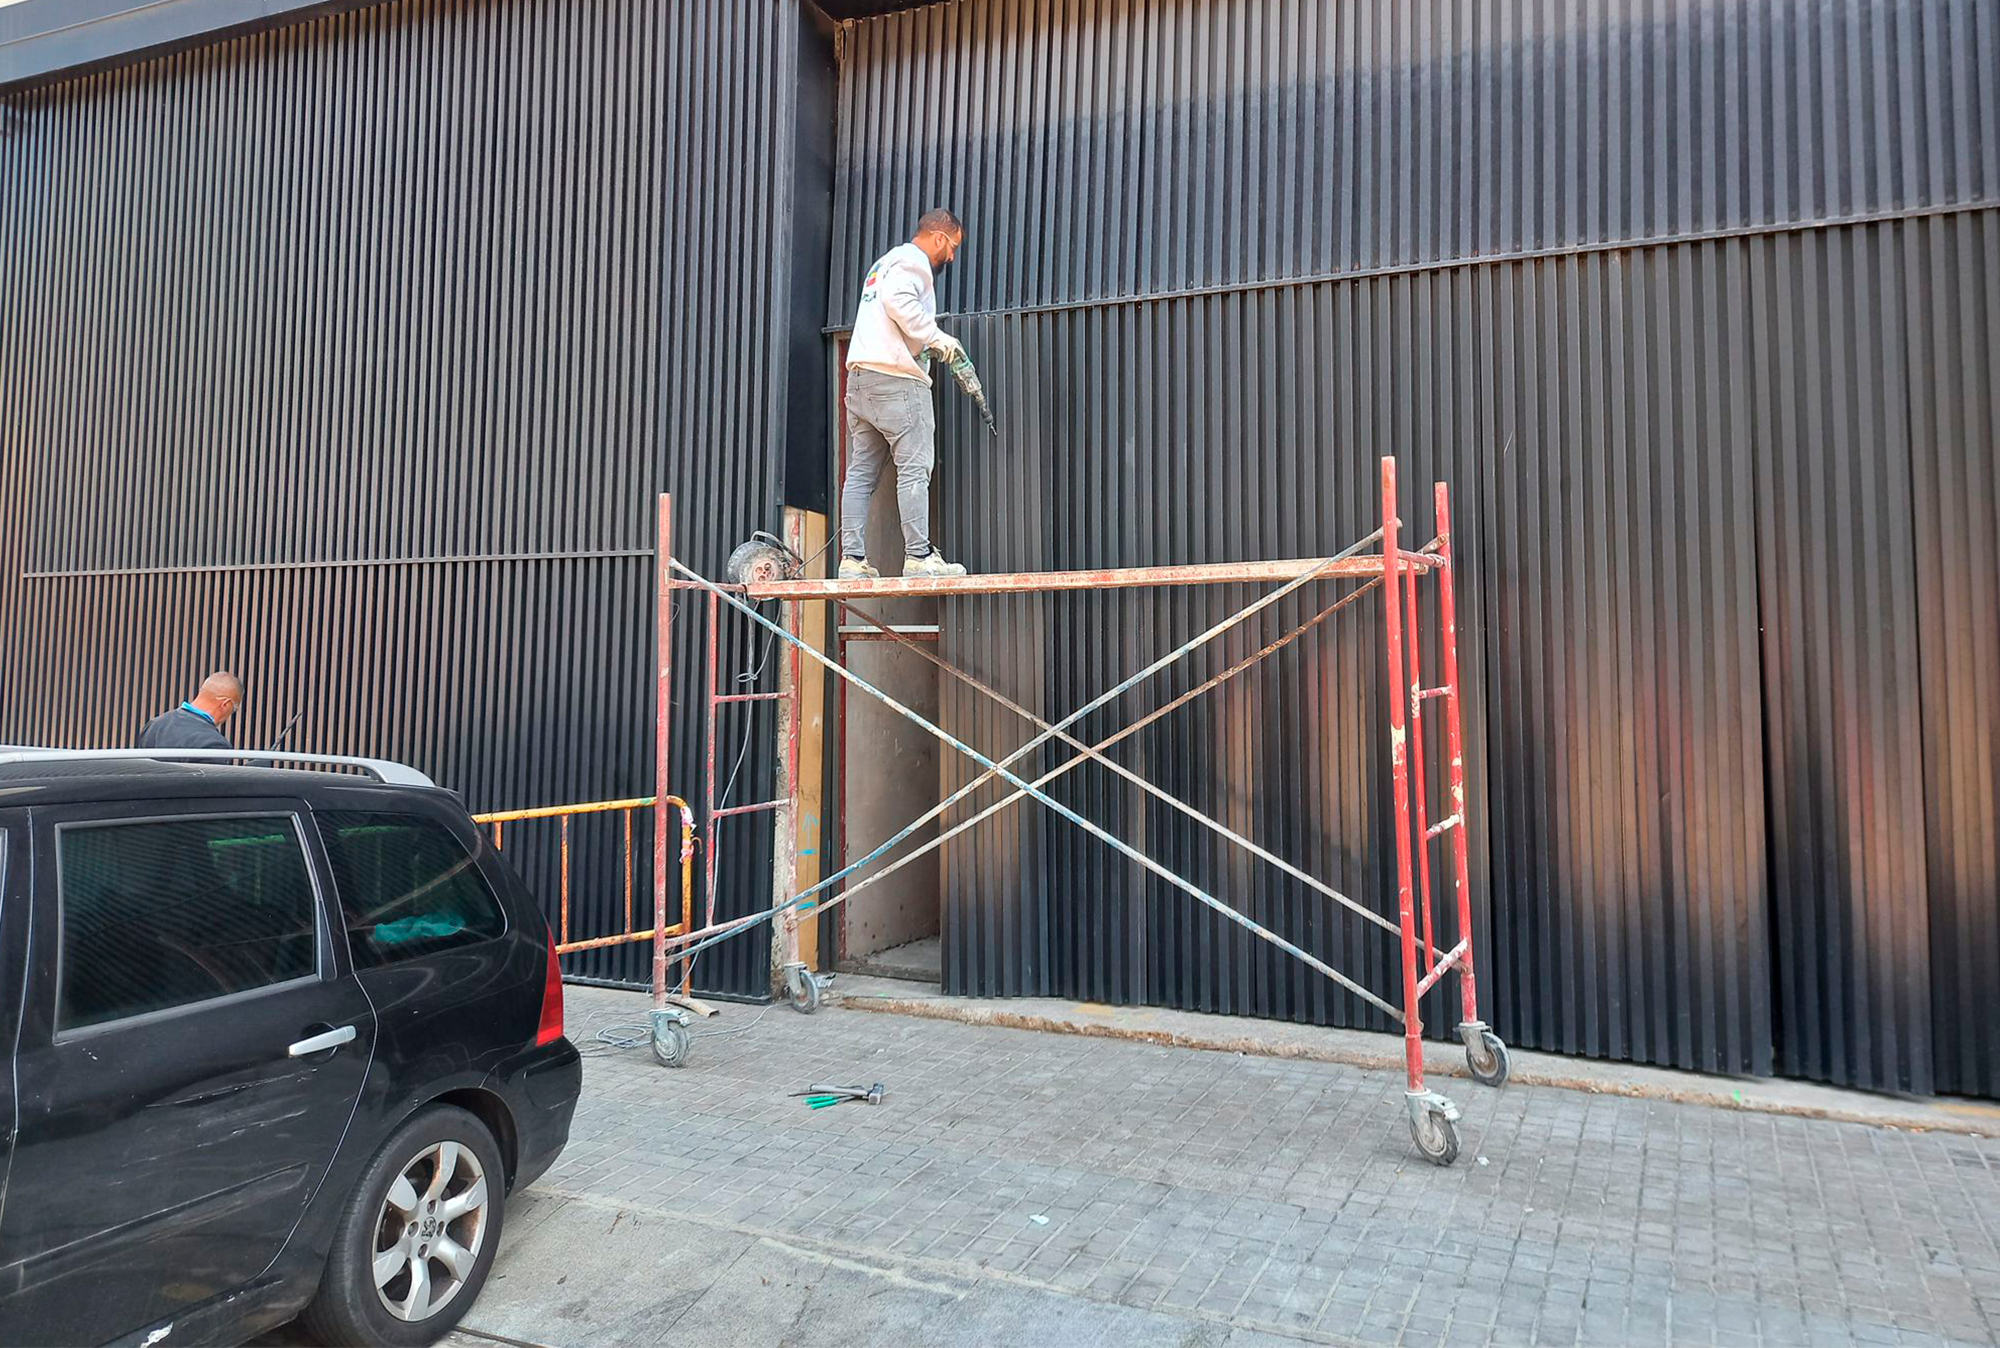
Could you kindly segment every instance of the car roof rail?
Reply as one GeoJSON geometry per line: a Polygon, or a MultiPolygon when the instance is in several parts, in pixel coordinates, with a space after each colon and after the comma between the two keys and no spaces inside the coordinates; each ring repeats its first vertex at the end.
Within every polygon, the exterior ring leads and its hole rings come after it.
{"type": "Polygon", "coordinates": [[[365,771],[384,784],[433,788],[436,784],[423,771],[395,761],[358,756],[275,750],[201,749],[151,749],[129,748],[81,749],[0,745],[0,763],[71,762],[148,760],[239,764],[252,759],[257,766],[300,765],[315,767],[345,767],[365,771]]]}

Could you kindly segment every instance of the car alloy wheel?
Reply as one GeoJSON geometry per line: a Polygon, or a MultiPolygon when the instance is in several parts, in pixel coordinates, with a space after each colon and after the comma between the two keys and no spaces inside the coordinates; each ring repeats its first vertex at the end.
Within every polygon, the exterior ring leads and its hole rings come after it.
{"type": "Polygon", "coordinates": [[[386,1195],[378,1217],[373,1260],[374,1283],[383,1306],[398,1319],[420,1323],[443,1309],[460,1293],[476,1267],[487,1236],[492,1205],[487,1176],[474,1150],[447,1139],[427,1146],[408,1161],[386,1195]]]}

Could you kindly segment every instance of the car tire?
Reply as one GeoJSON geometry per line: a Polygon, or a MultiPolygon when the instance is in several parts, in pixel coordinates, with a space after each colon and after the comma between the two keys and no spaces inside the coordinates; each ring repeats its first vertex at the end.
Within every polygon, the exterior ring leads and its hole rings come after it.
{"type": "Polygon", "coordinates": [[[490,1272],[502,1232],[506,1182],[503,1155],[489,1128],[471,1113],[455,1107],[431,1106],[411,1117],[382,1145],[340,1213],[319,1291],[297,1323],[309,1336],[324,1345],[380,1344],[393,1348],[424,1348],[450,1331],[472,1305],[490,1272]]]}

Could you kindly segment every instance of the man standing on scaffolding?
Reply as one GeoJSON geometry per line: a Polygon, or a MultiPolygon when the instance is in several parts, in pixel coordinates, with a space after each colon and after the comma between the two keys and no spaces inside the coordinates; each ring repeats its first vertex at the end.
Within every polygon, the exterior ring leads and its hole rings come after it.
{"type": "Polygon", "coordinates": [[[928,366],[933,352],[948,362],[964,352],[960,344],[936,326],[934,273],[954,259],[964,237],[963,226],[950,211],[939,208],[923,214],[911,241],[891,249],[868,270],[848,347],[846,405],[849,460],[840,500],[841,544],[840,579],[868,579],[880,574],[866,559],[865,532],[872,495],[888,463],[894,462],[897,478],[896,494],[906,554],[904,577],[950,577],[966,575],[966,567],[948,561],[933,547],[929,533],[929,487],[935,460],[935,418],[928,366]]]}

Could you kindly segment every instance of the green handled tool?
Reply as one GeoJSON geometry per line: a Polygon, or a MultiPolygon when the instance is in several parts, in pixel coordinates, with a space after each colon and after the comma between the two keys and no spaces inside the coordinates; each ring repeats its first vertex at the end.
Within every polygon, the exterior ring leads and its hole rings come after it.
{"type": "Polygon", "coordinates": [[[813,1083],[806,1090],[792,1093],[794,1097],[805,1097],[809,1107],[818,1108],[845,1100],[853,1100],[875,1105],[880,1103],[887,1089],[880,1081],[866,1087],[831,1085],[813,1083]]]}
{"type": "Polygon", "coordinates": [[[947,362],[959,386],[975,403],[990,434],[997,436],[997,426],[976,369],[961,347],[956,355],[947,362]]]}

